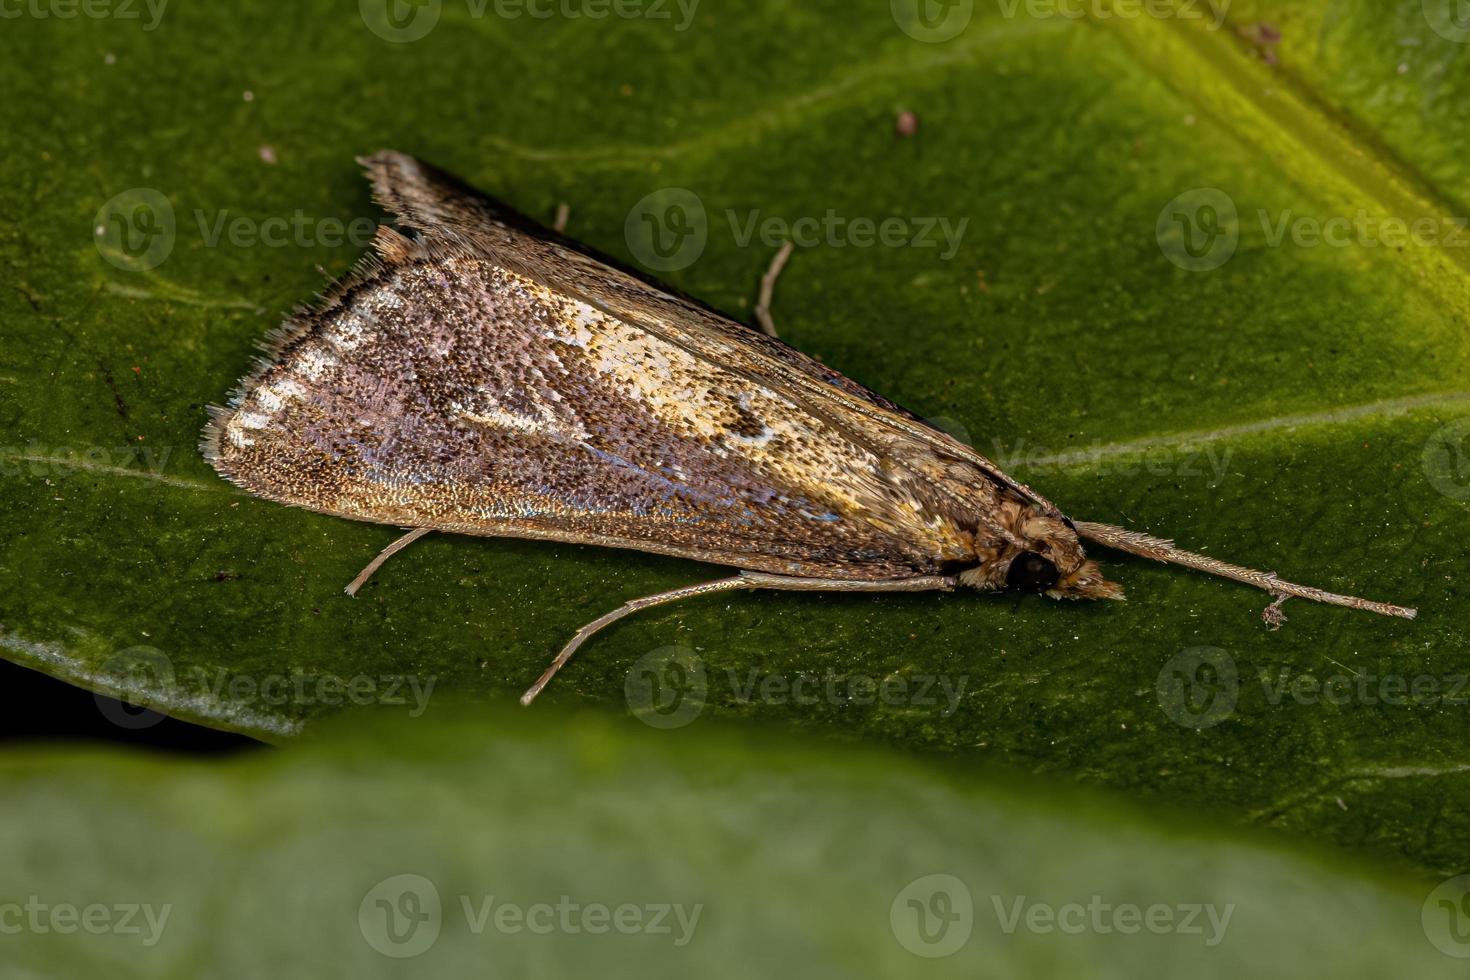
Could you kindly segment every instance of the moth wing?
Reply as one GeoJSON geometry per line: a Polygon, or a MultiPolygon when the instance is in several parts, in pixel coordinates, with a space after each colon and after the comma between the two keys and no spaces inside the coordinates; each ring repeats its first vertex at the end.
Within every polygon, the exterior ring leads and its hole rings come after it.
{"type": "Polygon", "coordinates": [[[384,151],[363,160],[378,201],[407,225],[433,236],[453,239],[471,251],[491,257],[495,263],[642,328],[713,363],[763,379],[797,397],[807,409],[846,429],[850,437],[907,469],[941,495],[956,515],[975,526],[986,526],[991,500],[976,491],[978,479],[989,481],[1061,518],[1060,511],[1047,499],[1013,478],[984,456],[874,392],[782,342],[733,321],[690,298],[674,294],[589,251],[543,229],[441,171],[397,151],[384,151]]]}
{"type": "Polygon", "coordinates": [[[674,343],[431,234],[416,242],[384,228],[375,243],[383,259],[369,260],[315,311],[300,313],[272,339],[267,356],[205,433],[203,453],[222,474],[252,492],[281,502],[357,519],[469,533],[552,539],[642,549],[782,574],[873,579],[932,574],[974,557],[970,535],[925,497],[926,487],[764,379],[693,354],[674,343]]]}

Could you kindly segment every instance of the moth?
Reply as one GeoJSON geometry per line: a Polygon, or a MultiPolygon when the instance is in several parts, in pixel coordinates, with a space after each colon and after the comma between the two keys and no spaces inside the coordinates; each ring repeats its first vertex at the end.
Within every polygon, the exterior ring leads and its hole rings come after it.
{"type": "Polygon", "coordinates": [[[401,546],[429,531],[548,540],[640,550],[732,567],[738,574],[631,600],[579,629],[521,699],[528,704],[590,636],[634,611],[697,596],[746,589],[860,592],[1011,590],[1059,598],[1122,600],[1123,592],[1084,552],[1082,541],[1238,580],[1276,596],[1265,618],[1280,622],[1279,603],[1294,596],[1411,619],[1414,609],[1325,592],[1179,549],[1170,541],[1111,525],[1071,520],[1047,499],[921,418],[783,343],[598,258],[409,156],[387,150],[362,160],[378,200],[403,230],[380,226],[370,254],[313,308],[300,310],[265,340],[263,357],[224,407],[212,407],[201,452],[223,476],[260,497],[332,515],[411,529],[370,564],[349,592],[401,546]]]}

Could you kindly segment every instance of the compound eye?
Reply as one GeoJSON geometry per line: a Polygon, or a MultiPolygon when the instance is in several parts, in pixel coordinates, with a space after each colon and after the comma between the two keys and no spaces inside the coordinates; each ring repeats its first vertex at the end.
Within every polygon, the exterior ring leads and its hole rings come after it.
{"type": "Polygon", "coordinates": [[[1060,577],[1058,569],[1050,560],[1035,552],[1025,552],[1016,556],[1012,561],[1008,570],[1006,580],[1008,588],[1020,591],[1043,593],[1055,586],[1060,577]]]}

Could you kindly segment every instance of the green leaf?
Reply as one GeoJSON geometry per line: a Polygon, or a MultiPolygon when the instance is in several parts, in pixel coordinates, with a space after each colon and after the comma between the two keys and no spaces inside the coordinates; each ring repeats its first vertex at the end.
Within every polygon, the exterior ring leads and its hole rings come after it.
{"type": "Polygon", "coordinates": [[[1149,816],[1088,791],[1052,792],[881,753],[702,729],[674,739],[599,717],[498,712],[492,725],[463,716],[441,725],[382,719],[281,751],[209,764],[59,749],[0,759],[8,800],[0,819],[0,857],[7,869],[6,916],[6,967],[22,976],[485,976],[858,976],[1137,977],[1166,965],[1174,976],[1460,977],[1460,950],[1434,885],[1359,873],[1176,817],[1149,816]],[[94,929],[62,932],[68,916],[94,915],[94,929]]]}
{"type": "Polygon", "coordinates": [[[876,390],[951,427],[1079,518],[1120,522],[1312,585],[1420,607],[1415,623],[1293,602],[1280,632],[1260,624],[1265,596],[1232,583],[1104,554],[1131,601],[1103,606],[972,595],[875,597],[744,595],[650,611],[596,639],[552,686],[548,699],[617,704],[661,677],[704,682],[699,720],[748,717],[1048,772],[1372,852],[1437,872],[1461,869],[1470,820],[1470,762],[1464,750],[1467,600],[1457,582],[1465,553],[1470,342],[1465,237],[1469,56],[1434,0],[1234,3],[1228,20],[1140,17],[1104,1],[1076,20],[1044,4],[978,4],[958,35],[938,43],[897,4],[704,0],[692,18],[537,17],[448,0],[423,38],[388,42],[365,25],[365,4],[209,5],[175,0],[161,17],[16,18],[0,36],[8,90],[0,203],[11,288],[0,292],[0,650],[17,662],[184,717],[277,740],[356,702],[394,701],[410,714],[431,690],[502,702],[526,686],[577,626],[631,598],[723,573],[658,556],[529,543],[434,536],[393,559],[355,601],[340,590],[395,532],[284,508],[231,491],[193,449],[206,412],[245,372],[264,332],[358,257],[377,214],[351,158],[386,145],[417,154],[546,220],[566,201],[570,235],[631,262],[651,260],[627,220],[644,197],[685,187],[704,208],[708,238],[696,261],[664,273],[673,284],[744,319],[774,245],[761,239],[766,218],[816,236],[787,266],[774,307],[784,338],[876,390]],[[853,244],[855,219],[896,219],[933,248],[853,244]],[[1386,223],[1424,221],[1435,234],[1385,246],[1386,223]],[[1313,243],[1312,228],[1347,218],[1347,246],[1313,243]],[[917,114],[916,135],[895,134],[900,110],[917,114]]]}

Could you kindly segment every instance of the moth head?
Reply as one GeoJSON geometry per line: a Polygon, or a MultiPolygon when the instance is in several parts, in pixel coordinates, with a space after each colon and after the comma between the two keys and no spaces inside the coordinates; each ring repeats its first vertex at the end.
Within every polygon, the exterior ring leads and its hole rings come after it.
{"type": "Polygon", "coordinates": [[[1065,520],[1044,512],[1034,504],[1011,501],[1000,507],[1001,524],[1011,533],[1006,537],[977,538],[979,564],[959,573],[960,582],[973,588],[1042,594],[1053,598],[1124,599],[1122,586],[1105,579],[1098,565],[1086,557],[1075,530],[1065,520]]]}

